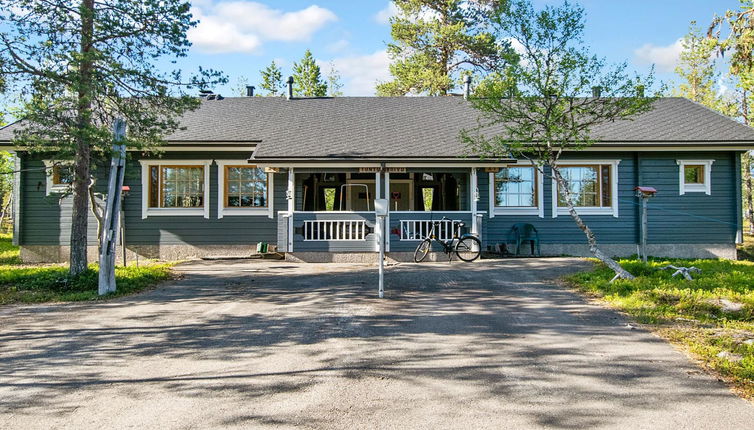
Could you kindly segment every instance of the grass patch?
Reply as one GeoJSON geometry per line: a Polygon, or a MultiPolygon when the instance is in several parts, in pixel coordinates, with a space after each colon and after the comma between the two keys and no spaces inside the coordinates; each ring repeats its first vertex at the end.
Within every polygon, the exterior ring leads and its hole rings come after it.
{"type": "Polygon", "coordinates": [[[705,364],[734,385],[745,398],[754,399],[754,262],[721,260],[668,260],[654,259],[645,264],[637,260],[619,260],[620,264],[637,277],[634,281],[618,280],[610,284],[614,272],[602,265],[596,266],[594,270],[569,276],[567,281],[580,290],[600,297],[612,306],[625,312],[671,341],[682,346],[705,364]],[[658,270],[669,264],[688,267],[693,266],[701,269],[702,273],[693,274],[694,280],[689,282],[680,277],[672,278],[672,270],[658,270]]]}
{"type": "Polygon", "coordinates": [[[98,296],[98,265],[90,265],[87,271],[76,277],[69,277],[67,267],[60,265],[21,265],[18,247],[12,246],[10,234],[0,234],[0,304],[53,302],[62,301],[82,301],[126,295],[143,290],[172,277],[171,264],[143,264],[138,267],[133,265],[126,267],[115,266],[117,291],[106,296],[98,296]]]}

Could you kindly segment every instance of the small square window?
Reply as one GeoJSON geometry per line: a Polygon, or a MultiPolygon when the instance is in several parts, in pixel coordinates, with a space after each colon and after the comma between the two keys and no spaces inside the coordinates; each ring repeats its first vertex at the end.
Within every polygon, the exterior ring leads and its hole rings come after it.
{"type": "Polygon", "coordinates": [[[702,192],[708,195],[711,194],[711,170],[714,160],[676,160],[679,167],[679,194],[682,195],[686,193],[698,193],[702,192]]]}
{"type": "Polygon", "coordinates": [[[685,184],[704,184],[704,165],[684,165],[684,176],[685,184]]]}

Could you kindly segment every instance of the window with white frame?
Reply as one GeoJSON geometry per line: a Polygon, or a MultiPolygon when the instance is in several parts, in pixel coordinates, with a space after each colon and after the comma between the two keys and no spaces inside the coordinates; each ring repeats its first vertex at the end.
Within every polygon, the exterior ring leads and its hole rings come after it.
{"type": "MultiPolygon", "coordinates": [[[[609,215],[618,216],[617,186],[617,169],[619,160],[613,161],[592,161],[563,163],[558,166],[559,171],[565,182],[572,204],[577,208],[579,213],[585,215],[609,215]]],[[[557,181],[553,178],[553,207],[558,209],[553,211],[553,218],[559,214],[567,214],[567,206],[566,196],[557,185],[557,181]]]]}
{"type": "Polygon", "coordinates": [[[522,215],[526,214],[544,216],[541,210],[542,192],[542,179],[541,174],[535,166],[529,165],[506,166],[490,174],[490,189],[491,205],[494,209],[494,214],[504,215],[509,214],[517,214],[522,215]]]}
{"type": "Polygon", "coordinates": [[[218,201],[218,218],[236,215],[266,215],[273,218],[271,194],[273,175],[267,174],[263,168],[246,163],[246,160],[217,160],[218,170],[218,181],[220,193],[218,201]]]}
{"type": "Polygon", "coordinates": [[[71,161],[62,161],[44,160],[46,177],[46,192],[48,195],[52,193],[65,193],[69,191],[71,186],[73,183],[73,166],[71,161]]]}
{"type": "Polygon", "coordinates": [[[679,194],[682,195],[686,193],[697,192],[703,192],[709,196],[711,193],[711,170],[714,160],[676,160],[679,167],[679,194]]]}
{"type": "Polygon", "coordinates": [[[209,167],[210,161],[188,160],[142,160],[142,214],[143,218],[150,216],[170,215],[177,216],[202,215],[209,219],[209,167]]]}

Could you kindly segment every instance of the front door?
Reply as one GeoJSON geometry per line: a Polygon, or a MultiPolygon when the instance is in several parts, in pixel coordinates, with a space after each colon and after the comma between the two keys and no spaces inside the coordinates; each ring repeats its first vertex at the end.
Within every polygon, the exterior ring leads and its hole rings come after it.
{"type": "Polygon", "coordinates": [[[395,180],[390,182],[390,211],[408,211],[412,210],[412,203],[413,199],[411,194],[413,193],[413,187],[410,180],[402,181],[404,180],[395,180]]]}

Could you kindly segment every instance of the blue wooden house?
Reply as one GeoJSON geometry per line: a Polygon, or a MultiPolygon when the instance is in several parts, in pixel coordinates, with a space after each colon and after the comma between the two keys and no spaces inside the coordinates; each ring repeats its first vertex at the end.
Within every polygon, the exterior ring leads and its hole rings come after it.
{"type": "MultiPolygon", "coordinates": [[[[488,160],[469,154],[459,139],[459,131],[475,127],[477,114],[462,97],[359,97],[290,99],[265,97],[215,98],[181,118],[181,128],[169,137],[160,154],[131,152],[127,167],[124,227],[127,251],[134,256],[168,259],[210,256],[248,255],[256,251],[258,243],[270,243],[289,258],[307,261],[374,261],[376,246],[374,198],[388,198],[390,205],[385,234],[388,258],[406,260],[433,221],[447,217],[445,232],[451,232],[461,222],[481,238],[484,248],[505,242],[514,223],[532,223],[539,231],[543,255],[588,255],[584,237],[567,213],[552,180],[522,159],[488,160]]],[[[649,254],[658,256],[735,258],[742,231],[741,153],[754,146],[754,130],[691,101],[669,97],[656,102],[653,110],[630,121],[615,121],[593,130],[598,142],[587,150],[565,153],[560,166],[577,196],[578,209],[608,255],[635,255],[640,233],[638,200],[633,189],[641,185],[658,189],[649,207],[649,254]]],[[[13,147],[14,130],[24,125],[20,122],[0,129],[0,143],[17,154],[16,238],[25,261],[61,261],[67,258],[71,209],[66,161],[13,147]]],[[[92,217],[89,236],[93,252],[96,248],[96,221],[92,217]]]]}

